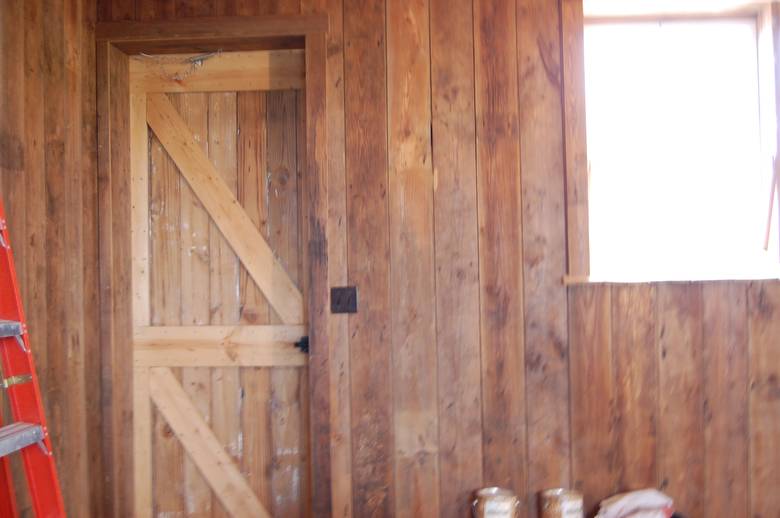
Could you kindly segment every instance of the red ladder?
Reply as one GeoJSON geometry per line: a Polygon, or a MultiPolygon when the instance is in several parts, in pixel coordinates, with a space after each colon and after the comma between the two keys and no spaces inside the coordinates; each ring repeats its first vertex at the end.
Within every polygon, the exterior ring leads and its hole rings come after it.
{"type": "Polygon", "coordinates": [[[36,516],[40,518],[66,517],[61,495],[41,398],[20,297],[3,205],[0,200],[0,365],[2,369],[0,384],[8,396],[14,423],[0,428],[0,517],[17,517],[15,495],[8,456],[17,451],[21,452],[29,490],[36,516]]]}

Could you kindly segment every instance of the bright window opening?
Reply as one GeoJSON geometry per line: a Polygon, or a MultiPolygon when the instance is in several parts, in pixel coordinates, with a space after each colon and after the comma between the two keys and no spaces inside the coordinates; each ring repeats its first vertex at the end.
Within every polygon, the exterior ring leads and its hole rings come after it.
{"type": "Polygon", "coordinates": [[[591,280],[630,281],[780,278],[780,245],[776,202],[768,250],[765,246],[776,137],[774,106],[764,102],[766,87],[759,79],[759,46],[756,19],[714,19],[697,21],[602,23],[585,25],[587,131],[591,186],[589,191],[591,280]]]}

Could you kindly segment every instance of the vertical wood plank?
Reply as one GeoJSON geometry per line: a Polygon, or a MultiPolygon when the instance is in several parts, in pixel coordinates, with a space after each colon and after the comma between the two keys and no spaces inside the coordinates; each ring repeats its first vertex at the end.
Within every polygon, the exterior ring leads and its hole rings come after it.
{"type": "Polygon", "coordinates": [[[136,19],[139,21],[151,21],[173,19],[175,16],[175,5],[174,0],[136,0],[136,19]]]}
{"type": "Polygon", "coordinates": [[[99,322],[98,235],[97,150],[96,76],[96,62],[94,33],[97,13],[97,0],[84,0],[80,22],[82,26],[80,43],[82,50],[80,73],[82,92],[80,101],[82,114],[81,142],[81,175],[83,194],[83,223],[84,247],[82,268],[84,272],[84,367],[87,426],[86,440],[89,445],[86,476],[89,484],[89,515],[96,516],[101,513],[101,498],[104,492],[104,481],[102,451],[98,446],[102,437],[103,414],[101,406],[100,366],[102,344],[99,338],[99,322]]]}
{"type": "Polygon", "coordinates": [[[612,345],[615,368],[618,453],[620,478],[619,483],[621,490],[633,490],[657,486],[657,453],[658,385],[656,335],[656,287],[648,284],[613,286],[612,293],[612,345]]]}
{"type": "Polygon", "coordinates": [[[104,97],[101,112],[106,123],[103,131],[102,146],[106,157],[99,180],[103,186],[103,198],[106,203],[100,207],[100,219],[103,223],[100,243],[105,243],[103,264],[105,268],[101,275],[105,291],[101,294],[102,320],[105,324],[104,339],[108,346],[104,348],[102,362],[102,384],[104,395],[103,409],[108,415],[104,428],[106,464],[109,468],[107,484],[114,489],[106,501],[107,516],[129,516],[133,514],[133,492],[126,466],[132,466],[132,440],[122,432],[130,427],[132,392],[131,372],[127,367],[132,363],[131,344],[132,329],[131,310],[131,247],[129,222],[131,214],[130,199],[129,127],[128,123],[129,101],[128,81],[129,63],[125,55],[111,46],[105,46],[102,60],[101,75],[106,83],[104,92],[110,93],[110,97],[104,97]]]}
{"type": "MultiPolygon", "coordinates": [[[[130,225],[133,269],[131,283],[133,287],[132,299],[133,327],[151,325],[151,271],[149,214],[150,210],[149,137],[146,120],[146,96],[142,94],[134,94],[130,99],[131,196],[131,220],[130,225]]],[[[149,391],[148,369],[134,368],[133,373],[133,438],[134,460],[134,507],[136,516],[151,518],[153,513],[152,464],[152,412],[149,391]]]]}
{"type": "MultiPolygon", "coordinates": [[[[83,51],[83,19],[86,3],[81,0],[65,0],[63,7],[64,43],[64,83],[60,86],[64,94],[63,128],[64,134],[64,153],[65,195],[62,206],[63,213],[53,214],[56,228],[64,242],[63,286],[65,290],[63,311],[65,320],[63,328],[59,329],[61,339],[62,369],[60,373],[64,382],[64,397],[61,407],[64,419],[61,424],[62,447],[58,458],[74,472],[86,475],[88,471],[88,456],[83,454],[88,448],[86,428],[88,423],[85,360],[87,352],[85,337],[85,273],[84,256],[86,241],[83,218],[72,218],[74,208],[81,208],[85,205],[83,178],[84,158],[88,151],[84,149],[84,123],[81,101],[84,94],[84,85],[82,81],[83,51]]],[[[88,477],[82,476],[59,481],[69,512],[73,515],[88,515],[90,503],[88,477]]]]}
{"type": "Polygon", "coordinates": [[[146,120],[146,94],[133,94],[130,99],[131,175],[131,207],[132,212],[131,229],[133,271],[132,276],[133,294],[133,323],[136,327],[150,324],[149,234],[149,151],[148,146],[149,138],[146,120]]]}
{"type": "Polygon", "coordinates": [[[217,12],[217,0],[175,0],[175,9],[176,17],[180,18],[206,16],[214,16],[217,12]]]}
{"type": "MultiPolygon", "coordinates": [[[[211,219],[184,177],[180,173],[180,199],[181,229],[180,240],[181,278],[180,284],[181,296],[181,325],[207,325],[210,321],[210,293],[209,272],[212,259],[210,255],[210,233],[211,219]]],[[[179,112],[203,150],[208,154],[209,135],[208,112],[208,93],[189,93],[175,95],[180,101],[179,112]]],[[[189,513],[199,512],[210,516],[212,508],[211,489],[190,457],[184,456],[184,495],[185,507],[189,513]]],[[[182,385],[207,423],[211,424],[211,371],[205,368],[182,368],[182,385]]]]}
{"type": "Polygon", "coordinates": [[[574,487],[584,494],[586,516],[596,510],[598,502],[618,491],[619,475],[618,455],[615,449],[616,439],[616,420],[615,407],[616,389],[614,379],[613,346],[611,338],[612,316],[611,287],[603,285],[576,286],[569,289],[569,316],[571,407],[572,461],[572,476],[574,487]]]}
{"type": "Polygon", "coordinates": [[[748,304],[750,349],[750,463],[750,516],[756,518],[770,518],[776,515],[780,509],[780,495],[777,490],[780,485],[780,345],[780,283],[772,281],[750,283],[748,304]]]}
{"type": "MultiPolygon", "coordinates": [[[[294,282],[300,287],[299,270],[300,253],[298,239],[299,235],[298,204],[296,96],[294,91],[267,92],[267,146],[268,218],[269,244],[277,255],[294,282]]],[[[302,464],[305,440],[302,431],[300,391],[300,372],[294,368],[274,368],[271,372],[271,430],[273,445],[273,467],[270,475],[273,499],[272,514],[280,516],[300,516],[302,499],[300,482],[308,471],[302,464]]],[[[282,322],[273,311],[271,322],[277,324],[282,322]]]]}
{"type": "Polygon", "coordinates": [[[390,326],[389,259],[390,254],[387,195],[387,135],[385,47],[385,2],[381,0],[345,0],[344,7],[346,156],[348,249],[347,254],[349,282],[365,295],[361,300],[361,312],[349,316],[352,418],[353,496],[353,512],[355,516],[389,516],[394,513],[393,462],[394,440],[392,432],[392,362],[390,326]]]}
{"type": "MultiPolygon", "coordinates": [[[[29,334],[35,345],[35,359],[38,369],[44,369],[47,363],[46,330],[47,325],[46,296],[46,221],[44,125],[44,103],[39,101],[44,98],[43,8],[40,0],[24,2],[24,71],[24,147],[25,221],[28,242],[26,247],[26,281],[23,299],[29,334]]],[[[39,380],[42,395],[47,393],[47,378],[42,375],[39,380]]],[[[9,192],[4,185],[2,189],[7,212],[9,207],[7,197],[9,192]]],[[[4,44],[2,49],[13,49],[4,44]]],[[[4,93],[3,99],[11,98],[4,93]]],[[[2,178],[8,177],[4,172],[2,178]]],[[[4,108],[2,113],[8,113],[4,108]]]]}
{"type": "Polygon", "coordinates": [[[705,425],[704,430],[706,463],[705,474],[705,516],[718,515],[740,517],[747,517],[749,496],[748,479],[748,335],[746,299],[746,284],[734,282],[706,283],[703,288],[704,302],[705,425]]]}
{"type": "MultiPolygon", "coordinates": [[[[150,131],[150,197],[149,214],[151,239],[150,246],[153,260],[150,273],[151,323],[156,326],[168,326],[181,325],[181,304],[182,262],[180,244],[183,230],[181,223],[181,179],[177,168],[155,135],[150,131]]],[[[155,410],[153,425],[154,493],[154,513],[184,513],[184,502],[182,489],[184,452],[163,416],[155,410]]],[[[181,99],[175,98],[173,102],[178,104],[181,99]]]]}
{"type": "Polygon", "coordinates": [[[153,492],[152,485],[153,469],[152,446],[152,415],[151,400],[149,392],[149,368],[134,368],[133,385],[133,416],[134,468],[135,516],[139,518],[151,518],[153,514],[153,492]]]}
{"type": "Polygon", "coordinates": [[[393,365],[395,461],[395,516],[438,516],[438,438],[435,306],[429,302],[435,298],[433,232],[433,173],[431,163],[431,133],[429,5],[427,0],[402,3],[390,2],[387,7],[388,134],[390,255],[393,365]]]}
{"type": "Polygon", "coordinates": [[[658,464],[660,488],[674,499],[676,509],[686,516],[704,516],[704,501],[703,496],[705,457],[704,446],[704,431],[703,317],[702,289],[700,284],[663,284],[658,286],[657,302],[658,306],[657,331],[658,335],[659,379],[658,464]]]}
{"type": "MultiPolygon", "coordinates": [[[[246,212],[267,240],[268,238],[268,208],[266,170],[267,155],[266,146],[266,94],[259,92],[238,92],[237,98],[238,140],[238,199],[246,212]]],[[[270,476],[272,460],[270,422],[270,370],[263,368],[248,368],[240,370],[244,398],[241,415],[244,444],[243,470],[247,475],[251,486],[268,510],[272,507],[270,476]]],[[[270,324],[270,310],[266,300],[245,269],[240,266],[240,319],[243,324],[270,324]]]]}
{"type": "Polygon", "coordinates": [[[475,138],[473,9],[471,0],[448,1],[431,0],[431,68],[434,187],[436,316],[439,420],[440,512],[442,516],[467,516],[468,504],[474,489],[482,486],[482,428],[479,305],[479,265],[476,178],[476,149],[475,138]]]}
{"type": "MultiPolygon", "coordinates": [[[[211,325],[233,325],[239,322],[239,260],[214,223],[210,222],[209,234],[210,321],[211,325]]],[[[208,93],[208,147],[209,157],[233,193],[237,195],[237,144],[238,134],[236,93],[208,93]]],[[[237,465],[241,465],[242,453],[240,382],[239,368],[213,368],[211,374],[211,413],[213,431],[237,465]]],[[[212,505],[213,515],[217,517],[228,516],[222,508],[218,498],[214,496],[212,505]]]]}
{"type": "Polygon", "coordinates": [[[483,418],[483,466],[485,483],[511,488],[524,499],[526,491],[525,374],[523,327],[523,288],[522,249],[520,169],[516,43],[516,9],[513,2],[476,0],[475,5],[475,69],[477,140],[480,290],[483,418]]]}
{"type": "MultiPolygon", "coordinates": [[[[329,19],[329,30],[323,43],[313,36],[307,43],[310,70],[306,74],[311,80],[306,89],[306,108],[305,121],[324,119],[325,128],[315,123],[308,131],[316,131],[318,135],[307,139],[319,145],[306,145],[307,169],[311,183],[321,192],[313,193],[322,198],[321,153],[325,152],[327,163],[327,182],[326,195],[327,207],[325,236],[327,240],[328,282],[318,288],[311,282],[307,296],[310,308],[318,304],[328,319],[327,336],[327,359],[317,345],[310,358],[309,367],[312,417],[313,514],[317,516],[335,516],[345,518],[352,517],[352,468],[351,445],[349,328],[347,315],[330,315],[327,302],[329,298],[328,286],[348,286],[347,255],[347,192],[345,172],[344,26],[342,0],[301,0],[302,13],[327,12],[329,19]],[[326,427],[329,438],[326,444],[320,444],[320,436],[326,427]],[[330,416],[327,425],[319,420],[326,410],[330,416]],[[325,77],[315,71],[323,66],[324,59],[325,77]],[[322,143],[320,135],[324,129],[328,140],[322,143]],[[328,380],[321,378],[317,371],[328,373],[328,380]],[[324,88],[325,105],[321,102],[323,95],[317,88],[324,88]],[[330,495],[323,495],[328,489],[330,484],[330,495]]],[[[313,307],[309,312],[310,333],[320,333],[321,325],[317,323],[317,315],[313,307]]],[[[316,214],[317,225],[323,214],[316,214]]],[[[316,263],[310,263],[314,275],[316,263]]]]}
{"type": "MultiPolygon", "coordinates": [[[[330,296],[328,225],[329,212],[328,113],[329,77],[327,73],[328,48],[326,34],[311,34],[306,37],[306,84],[305,95],[298,91],[298,168],[303,184],[300,194],[304,224],[301,234],[303,238],[302,282],[307,302],[310,349],[308,369],[301,369],[304,406],[304,421],[309,432],[308,451],[311,464],[305,495],[311,495],[311,507],[303,508],[306,514],[327,517],[333,515],[331,471],[331,386],[333,342],[330,337],[331,321],[329,304],[330,296]]],[[[301,2],[301,12],[312,12],[314,6],[301,2]]]]}
{"type": "Polygon", "coordinates": [[[517,3],[517,39],[520,142],[521,154],[523,256],[526,390],[528,394],[528,510],[531,517],[537,513],[537,493],[543,489],[570,485],[571,477],[570,454],[568,349],[566,307],[566,290],[560,281],[566,270],[566,246],[565,221],[561,217],[565,204],[561,89],[560,20],[559,3],[546,0],[522,0],[517,3]]]}
{"type": "Polygon", "coordinates": [[[584,48],[584,21],[582,0],[561,0],[561,41],[563,76],[564,137],[565,147],[566,183],[566,213],[568,253],[568,275],[575,277],[587,277],[590,271],[589,258],[588,221],[588,169],[586,135],[584,48]]]}

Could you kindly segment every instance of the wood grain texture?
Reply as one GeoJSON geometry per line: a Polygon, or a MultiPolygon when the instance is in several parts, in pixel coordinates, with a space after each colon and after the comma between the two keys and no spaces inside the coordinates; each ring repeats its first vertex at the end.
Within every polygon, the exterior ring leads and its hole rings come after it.
{"type": "Polygon", "coordinates": [[[256,282],[270,299],[272,306],[286,323],[302,323],[302,295],[266,242],[259,234],[245,212],[240,209],[234,196],[198,144],[197,137],[187,126],[163,94],[149,94],[148,99],[149,105],[148,116],[150,125],[178,166],[195,192],[256,282]]]}
{"type": "Polygon", "coordinates": [[[569,386],[566,299],[566,290],[560,281],[566,270],[566,244],[565,221],[560,217],[565,205],[561,87],[562,71],[560,56],[559,3],[542,0],[524,0],[517,3],[517,42],[521,165],[524,297],[525,353],[526,390],[528,395],[528,490],[527,509],[530,516],[536,516],[537,507],[536,494],[543,489],[570,485],[571,477],[568,411],[569,386]]]}
{"type": "Polygon", "coordinates": [[[748,290],[748,304],[750,347],[750,417],[750,471],[749,475],[750,489],[750,516],[756,518],[770,518],[777,515],[780,505],[780,496],[776,490],[780,485],[780,416],[780,348],[777,341],[780,336],[780,283],[775,282],[751,283],[748,290]]]}
{"type": "Polygon", "coordinates": [[[656,290],[653,285],[639,285],[617,286],[612,288],[612,345],[615,373],[617,424],[617,450],[619,470],[619,485],[621,490],[633,490],[657,486],[657,424],[659,419],[658,410],[658,361],[656,349],[656,290]]]}
{"type": "Polygon", "coordinates": [[[431,114],[429,4],[427,0],[402,3],[390,2],[387,7],[388,154],[389,172],[388,192],[390,241],[394,244],[390,250],[392,326],[395,460],[395,515],[413,517],[439,516],[438,432],[436,322],[435,306],[429,302],[435,298],[433,209],[433,171],[431,163],[431,114]]]}
{"type": "Polygon", "coordinates": [[[705,417],[704,428],[705,450],[705,515],[725,515],[739,517],[747,517],[749,509],[748,466],[749,451],[748,442],[748,328],[746,304],[747,284],[738,282],[707,283],[703,286],[704,300],[704,371],[705,417]]]}
{"type": "Polygon", "coordinates": [[[270,516],[251,489],[202,417],[198,408],[193,403],[170,369],[164,368],[153,368],[150,374],[150,390],[154,403],[169,423],[178,439],[182,442],[189,456],[195,463],[231,516],[238,517],[248,517],[253,516],[266,517],[270,516]]]}
{"type": "MultiPolygon", "coordinates": [[[[307,312],[310,341],[310,361],[308,371],[301,371],[303,420],[309,431],[309,455],[311,466],[302,495],[310,495],[312,505],[303,511],[318,516],[327,516],[331,513],[332,503],[331,460],[330,439],[331,362],[333,343],[330,337],[331,319],[329,308],[331,282],[330,278],[328,233],[329,219],[328,133],[327,40],[325,34],[311,34],[306,36],[307,57],[306,62],[307,85],[305,95],[297,94],[298,106],[298,173],[302,179],[302,187],[299,191],[299,203],[303,225],[299,241],[303,257],[300,262],[302,282],[307,299],[307,312]]],[[[303,12],[308,12],[309,6],[302,5],[303,12]]]]}
{"type": "Polygon", "coordinates": [[[658,470],[661,489],[674,499],[676,508],[686,516],[704,516],[704,495],[701,489],[704,485],[705,454],[704,443],[703,301],[702,287],[696,284],[665,284],[657,287],[657,318],[656,331],[658,335],[659,375],[658,470]]]}
{"type": "Polygon", "coordinates": [[[234,92],[241,91],[299,89],[304,87],[304,51],[300,49],[290,50],[267,50],[221,53],[202,58],[199,65],[194,65],[191,60],[204,55],[202,53],[173,55],[161,57],[133,56],[130,63],[131,77],[134,92],[234,92]]]}
{"type": "MultiPolygon", "coordinates": [[[[238,142],[238,199],[247,214],[263,236],[268,238],[268,206],[266,172],[267,153],[266,148],[267,127],[266,94],[261,92],[239,92],[237,96],[238,142]]],[[[270,429],[270,369],[251,368],[241,370],[241,383],[245,394],[241,412],[242,429],[244,434],[244,451],[242,467],[253,489],[265,506],[270,508],[272,503],[270,479],[272,460],[272,447],[270,429]]],[[[247,271],[241,265],[239,290],[240,302],[240,320],[242,324],[270,324],[270,308],[262,293],[252,280],[247,271]]]]}
{"type": "MultiPolygon", "coordinates": [[[[148,210],[150,225],[150,251],[152,260],[150,271],[150,290],[151,326],[176,326],[182,324],[181,315],[182,250],[180,246],[182,235],[182,181],[176,167],[157,138],[150,131],[150,204],[148,210]]],[[[153,427],[153,444],[154,474],[153,495],[155,512],[184,512],[182,493],[184,454],[164,419],[155,409],[153,427]]],[[[174,100],[178,105],[181,98],[174,100]]]]}
{"type": "MultiPolygon", "coordinates": [[[[215,224],[211,222],[209,228],[209,272],[210,292],[209,311],[211,325],[238,324],[240,311],[239,286],[239,260],[215,224]]],[[[228,185],[233,195],[237,195],[237,131],[238,133],[236,92],[208,93],[208,151],[210,159],[228,185]]],[[[239,368],[218,368],[211,371],[211,406],[212,428],[217,438],[226,449],[232,460],[239,465],[243,454],[240,417],[241,395],[239,368]]],[[[218,498],[215,494],[212,505],[214,518],[228,516],[218,504],[218,498]]]]}
{"type": "Polygon", "coordinates": [[[453,517],[469,515],[468,503],[475,488],[482,486],[482,427],[479,307],[479,262],[476,184],[476,129],[474,117],[474,46],[472,26],[472,2],[468,0],[454,1],[430,0],[432,126],[434,185],[435,279],[439,425],[439,489],[440,515],[453,517]]]}
{"type": "Polygon", "coordinates": [[[582,0],[561,0],[561,41],[563,76],[562,89],[564,116],[564,131],[566,175],[566,212],[567,234],[567,273],[572,276],[588,277],[590,270],[588,231],[588,202],[589,168],[587,156],[585,105],[584,21],[582,0]]]}
{"type": "Polygon", "coordinates": [[[105,327],[102,368],[102,385],[105,398],[103,408],[108,409],[109,415],[105,420],[103,433],[108,483],[114,490],[106,499],[106,514],[110,516],[133,515],[133,494],[130,473],[121,468],[132,464],[132,441],[120,431],[131,428],[131,396],[132,392],[131,371],[125,367],[131,360],[130,337],[132,333],[131,300],[123,295],[131,293],[131,247],[129,229],[126,222],[130,220],[129,178],[129,129],[127,119],[129,104],[128,78],[129,66],[126,56],[111,47],[107,47],[102,62],[104,66],[100,71],[106,92],[111,94],[105,100],[100,112],[105,123],[101,130],[105,157],[100,178],[101,192],[108,204],[100,209],[100,218],[104,222],[101,231],[101,243],[105,243],[101,281],[106,283],[101,298],[101,306],[105,305],[103,323],[105,327]]]}
{"type": "MultiPolygon", "coordinates": [[[[296,120],[296,94],[292,91],[274,91],[266,94],[267,122],[267,161],[265,165],[267,186],[269,243],[282,267],[287,271],[296,288],[300,290],[299,268],[300,254],[298,238],[300,230],[298,199],[296,120]]],[[[270,473],[273,504],[269,511],[278,516],[302,516],[303,497],[300,493],[307,470],[304,464],[306,440],[302,429],[301,402],[299,397],[301,388],[300,371],[296,369],[281,368],[271,371],[271,435],[273,447],[273,465],[270,473]]],[[[284,322],[275,314],[271,314],[271,323],[284,322]]],[[[277,290],[275,280],[271,288],[272,292],[277,290]]]]}
{"type": "MultiPolygon", "coordinates": [[[[179,245],[181,265],[179,287],[181,325],[198,326],[209,324],[210,319],[210,271],[212,258],[210,252],[210,215],[191,187],[182,166],[177,163],[179,169],[180,195],[180,222],[181,228],[179,245]]],[[[207,156],[209,148],[208,94],[203,93],[171,94],[176,105],[169,103],[169,107],[178,112],[182,124],[190,132],[193,146],[207,156]]],[[[186,512],[210,515],[212,510],[212,499],[210,487],[193,460],[185,455],[183,467],[183,498],[186,512]]],[[[181,384],[206,423],[211,424],[211,374],[208,369],[186,368],[181,370],[181,384]]],[[[176,164],[176,159],[164,140],[160,140],[166,151],[176,164]]]]}
{"type": "Polygon", "coordinates": [[[508,1],[479,1],[475,1],[475,84],[477,135],[477,175],[480,269],[480,296],[483,420],[483,471],[485,484],[510,488],[523,497],[526,493],[527,473],[526,468],[525,385],[523,294],[522,248],[520,166],[516,45],[516,8],[508,1]]]}
{"type": "Polygon", "coordinates": [[[344,5],[345,120],[347,128],[360,128],[360,131],[348,131],[345,137],[347,186],[348,280],[363,293],[360,312],[349,317],[352,433],[353,515],[358,516],[389,516],[394,513],[393,460],[394,456],[392,364],[390,290],[390,248],[388,223],[387,122],[385,51],[385,2],[381,0],[345,0],[344,5]]]}
{"type": "Polygon", "coordinates": [[[617,429],[615,371],[613,355],[612,332],[612,295],[610,286],[595,285],[569,288],[569,332],[571,365],[570,372],[571,394],[572,476],[574,488],[584,494],[586,516],[594,511],[601,500],[615,493],[619,488],[619,457],[616,449],[617,429]]]}

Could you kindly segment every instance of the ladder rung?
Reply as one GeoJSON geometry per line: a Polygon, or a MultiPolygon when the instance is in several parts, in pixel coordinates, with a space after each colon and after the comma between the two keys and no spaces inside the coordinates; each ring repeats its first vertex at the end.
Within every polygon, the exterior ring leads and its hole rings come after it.
{"type": "Polygon", "coordinates": [[[25,423],[16,423],[0,428],[0,458],[20,450],[26,447],[37,443],[43,440],[44,436],[43,430],[40,425],[25,423]]]}
{"type": "Polygon", "coordinates": [[[0,338],[3,338],[19,336],[23,334],[23,329],[21,323],[16,321],[0,320],[0,338]]]}

